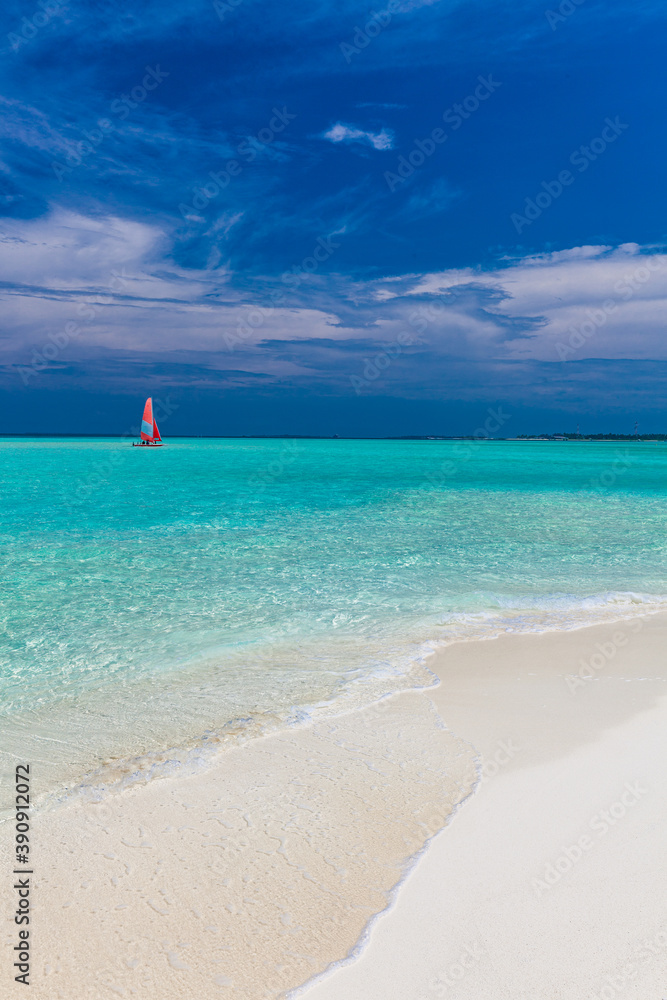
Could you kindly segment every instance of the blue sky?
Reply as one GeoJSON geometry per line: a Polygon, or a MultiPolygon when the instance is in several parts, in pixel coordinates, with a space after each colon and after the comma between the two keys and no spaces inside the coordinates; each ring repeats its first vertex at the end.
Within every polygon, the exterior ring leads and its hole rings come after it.
{"type": "Polygon", "coordinates": [[[452,0],[270,4],[263,0],[131,4],[46,1],[3,5],[0,174],[2,334],[0,431],[125,431],[148,393],[175,403],[164,433],[448,434],[472,432],[499,403],[513,416],[502,433],[566,429],[665,430],[667,252],[665,248],[664,5],[655,2],[457,3],[452,0]]]}

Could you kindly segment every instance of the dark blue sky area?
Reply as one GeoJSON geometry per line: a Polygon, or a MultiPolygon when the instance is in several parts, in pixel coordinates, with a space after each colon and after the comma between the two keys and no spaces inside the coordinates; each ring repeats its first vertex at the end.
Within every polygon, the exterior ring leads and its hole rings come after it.
{"type": "Polygon", "coordinates": [[[665,182],[664,79],[665,6],[656,2],[564,2],[559,5],[393,1],[388,7],[351,2],[270,4],[263,0],[129,4],[45,1],[3,5],[0,182],[3,317],[0,431],[77,430],[82,400],[95,400],[99,431],[122,431],[146,394],[179,397],[176,431],[220,433],[459,433],[474,429],[477,414],[502,398],[529,429],[557,429],[580,422],[591,430],[625,429],[637,419],[664,431],[665,182]]]}

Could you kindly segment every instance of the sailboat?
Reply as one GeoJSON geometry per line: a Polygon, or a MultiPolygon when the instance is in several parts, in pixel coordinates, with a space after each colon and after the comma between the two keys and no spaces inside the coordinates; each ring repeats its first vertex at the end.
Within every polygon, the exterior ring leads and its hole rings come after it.
{"type": "Polygon", "coordinates": [[[153,414],[152,398],[150,396],[146,401],[143,413],[141,428],[140,441],[133,443],[133,447],[141,447],[150,446],[155,447],[162,446],[162,441],[156,421],[153,414]]]}

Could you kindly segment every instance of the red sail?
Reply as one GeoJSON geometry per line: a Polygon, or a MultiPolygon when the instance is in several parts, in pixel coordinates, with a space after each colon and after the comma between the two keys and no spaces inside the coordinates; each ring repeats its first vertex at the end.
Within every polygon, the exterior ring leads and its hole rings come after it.
{"type": "Polygon", "coordinates": [[[155,441],[161,441],[161,438],[156,421],[153,418],[153,437],[155,441]]]}
{"type": "Polygon", "coordinates": [[[141,440],[149,442],[154,441],[154,430],[156,430],[156,426],[154,422],[152,406],[152,399],[150,396],[146,401],[143,415],[141,429],[141,440]]]}

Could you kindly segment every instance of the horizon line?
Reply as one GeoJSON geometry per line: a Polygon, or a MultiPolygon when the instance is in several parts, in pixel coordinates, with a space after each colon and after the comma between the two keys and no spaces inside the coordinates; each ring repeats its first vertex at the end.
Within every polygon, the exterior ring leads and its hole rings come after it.
{"type": "MultiPolygon", "coordinates": [[[[667,440],[667,432],[649,432],[642,434],[625,434],[617,432],[595,432],[587,434],[568,433],[546,434],[523,434],[512,437],[496,437],[489,435],[481,436],[473,434],[446,435],[436,434],[410,435],[343,435],[265,434],[225,434],[215,435],[193,434],[178,434],[162,440],[200,440],[280,440],[289,439],[312,440],[452,440],[497,441],[522,442],[526,441],[567,442],[571,441],[580,442],[608,440],[667,440]]],[[[139,436],[138,434],[116,433],[42,432],[0,432],[0,438],[77,438],[92,439],[99,438],[128,440],[139,436]]]]}

